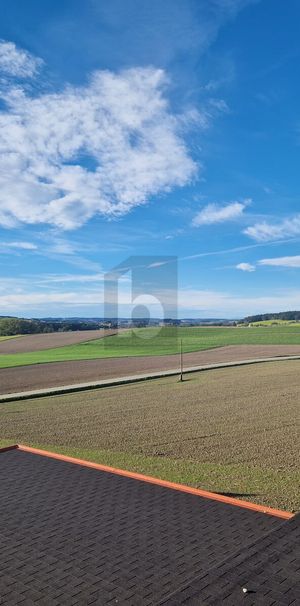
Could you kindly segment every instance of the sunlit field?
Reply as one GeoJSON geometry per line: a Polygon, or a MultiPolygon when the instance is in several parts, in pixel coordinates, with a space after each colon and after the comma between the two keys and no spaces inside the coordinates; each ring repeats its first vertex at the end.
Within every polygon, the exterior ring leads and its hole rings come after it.
{"type": "Polygon", "coordinates": [[[178,353],[181,339],[184,353],[205,350],[230,345],[300,345],[300,325],[284,325],[260,327],[218,327],[164,328],[159,330],[155,328],[138,329],[125,331],[119,334],[83,343],[50,349],[25,353],[11,354],[0,354],[0,368],[41,363],[74,360],[82,360],[130,356],[153,356],[178,353]]]}
{"type": "Polygon", "coordinates": [[[191,375],[181,384],[175,377],[104,389],[4,404],[0,405],[1,444],[22,443],[179,482],[289,510],[299,509],[299,428],[296,423],[299,416],[299,361],[290,361],[235,368],[220,369],[191,375]]]}

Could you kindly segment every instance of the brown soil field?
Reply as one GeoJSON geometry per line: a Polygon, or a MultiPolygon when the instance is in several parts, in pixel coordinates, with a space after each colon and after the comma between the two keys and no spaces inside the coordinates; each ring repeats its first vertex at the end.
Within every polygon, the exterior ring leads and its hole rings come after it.
{"type": "Polygon", "coordinates": [[[30,352],[66,346],[101,338],[115,334],[116,334],[117,330],[86,330],[84,331],[77,331],[24,335],[18,336],[17,338],[5,340],[0,342],[0,354],[10,354],[30,352]]]}
{"type": "Polygon", "coordinates": [[[190,375],[182,384],[174,377],[114,387],[0,405],[1,439],[11,443],[24,443],[109,464],[180,481],[205,488],[249,498],[258,502],[289,509],[299,509],[299,428],[297,422],[299,411],[299,379],[300,361],[287,361],[234,368],[221,369],[190,375]]]}
{"type": "MultiPolygon", "coordinates": [[[[179,355],[166,355],[164,356],[126,357],[46,363],[41,365],[30,365],[4,369],[0,369],[0,394],[79,383],[119,377],[142,373],[176,369],[179,365],[179,355]]],[[[300,355],[300,345],[232,345],[204,351],[188,353],[184,355],[184,367],[260,358],[290,355],[300,355]]]]}

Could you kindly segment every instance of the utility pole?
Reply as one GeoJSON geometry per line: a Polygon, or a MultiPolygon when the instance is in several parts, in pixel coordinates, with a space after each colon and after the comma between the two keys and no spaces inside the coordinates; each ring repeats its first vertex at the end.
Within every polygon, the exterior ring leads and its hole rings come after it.
{"type": "Polygon", "coordinates": [[[183,358],[182,343],[182,339],[180,339],[180,382],[184,381],[183,380],[183,358]]]}

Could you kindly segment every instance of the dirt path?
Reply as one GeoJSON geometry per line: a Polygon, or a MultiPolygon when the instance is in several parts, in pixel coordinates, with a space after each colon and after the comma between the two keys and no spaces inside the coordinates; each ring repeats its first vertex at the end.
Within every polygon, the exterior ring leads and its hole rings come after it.
{"type": "MultiPolygon", "coordinates": [[[[167,355],[165,356],[133,357],[59,362],[10,368],[0,370],[0,394],[9,393],[84,382],[120,377],[127,375],[171,369],[176,369],[180,363],[177,355],[167,355]]],[[[240,345],[238,346],[229,346],[198,352],[189,353],[184,355],[184,366],[189,366],[267,357],[289,355],[300,355],[300,345],[240,345]]]]}
{"type": "Polygon", "coordinates": [[[35,334],[18,336],[17,338],[5,340],[0,342],[0,354],[9,354],[30,352],[43,350],[70,345],[105,337],[116,334],[116,330],[100,330],[89,330],[51,333],[35,334]]]}

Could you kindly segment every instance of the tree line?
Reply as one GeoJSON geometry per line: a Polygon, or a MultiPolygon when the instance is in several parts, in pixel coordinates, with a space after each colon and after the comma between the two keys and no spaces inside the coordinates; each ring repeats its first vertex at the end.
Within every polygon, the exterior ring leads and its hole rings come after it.
{"type": "Polygon", "coordinates": [[[70,321],[66,320],[58,321],[46,321],[35,319],[25,319],[13,317],[4,317],[0,319],[0,336],[10,336],[22,334],[29,334],[46,333],[85,330],[94,330],[104,327],[100,322],[80,321],[70,321]]]}
{"type": "Polygon", "coordinates": [[[259,322],[263,321],[272,320],[300,321],[300,311],[288,311],[286,312],[272,313],[260,314],[246,317],[244,320],[245,323],[259,322]]]}

